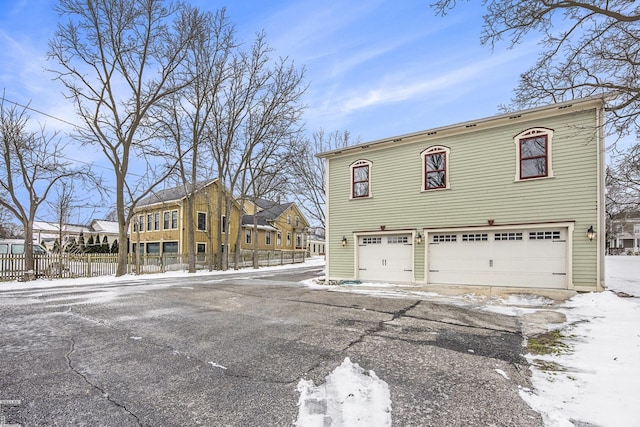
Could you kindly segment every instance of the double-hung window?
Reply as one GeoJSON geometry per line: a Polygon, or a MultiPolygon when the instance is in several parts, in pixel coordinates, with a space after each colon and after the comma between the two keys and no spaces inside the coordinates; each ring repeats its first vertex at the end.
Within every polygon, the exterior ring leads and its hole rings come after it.
{"type": "Polygon", "coordinates": [[[351,199],[371,197],[371,162],[364,160],[359,160],[351,164],[351,199]]]}
{"type": "Polygon", "coordinates": [[[544,128],[533,128],[525,131],[517,135],[514,139],[516,146],[516,181],[539,178],[553,177],[552,162],[552,150],[553,130],[544,128]]]}
{"type": "Polygon", "coordinates": [[[448,147],[440,146],[434,146],[428,148],[421,153],[422,159],[422,169],[423,173],[422,186],[422,191],[428,191],[432,190],[445,189],[449,188],[449,164],[450,150],[448,147]]]}
{"type": "Polygon", "coordinates": [[[206,225],[207,221],[207,216],[205,212],[198,212],[197,215],[197,230],[202,231],[206,231],[207,229],[206,225]]]}
{"type": "Polygon", "coordinates": [[[178,227],[178,212],[177,210],[173,210],[172,212],[171,210],[171,228],[173,229],[177,229],[178,227]]]}
{"type": "Polygon", "coordinates": [[[163,214],[163,229],[165,230],[169,230],[170,228],[171,223],[170,222],[170,212],[168,211],[164,211],[163,214]]]}

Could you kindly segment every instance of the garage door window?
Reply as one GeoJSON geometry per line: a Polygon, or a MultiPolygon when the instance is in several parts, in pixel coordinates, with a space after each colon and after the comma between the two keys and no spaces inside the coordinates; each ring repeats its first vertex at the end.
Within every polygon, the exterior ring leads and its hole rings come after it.
{"type": "Polygon", "coordinates": [[[432,236],[432,243],[451,242],[456,242],[457,240],[457,235],[455,234],[437,234],[432,236]]]}
{"type": "Polygon", "coordinates": [[[387,243],[390,244],[407,244],[408,242],[408,237],[406,236],[389,236],[387,239],[387,243]]]}
{"type": "Polygon", "coordinates": [[[381,244],[382,242],[382,238],[380,237],[363,237],[362,240],[362,244],[381,244]]]}
{"type": "Polygon", "coordinates": [[[496,241],[507,241],[522,240],[523,236],[521,232],[506,232],[504,233],[495,233],[495,237],[494,235],[496,241]]]}
{"type": "Polygon", "coordinates": [[[560,240],[560,231],[537,231],[535,232],[530,232],[529,235],[529,239],[532,240],[560,240]]]}
{"type": "Polygon", "coordinates": [[[462,240],[463,242],[482,241],[487,241],[488,239],[488,234],[484,233],[478,233],[474,234],[463,234],[462,236],[462,240]]]}

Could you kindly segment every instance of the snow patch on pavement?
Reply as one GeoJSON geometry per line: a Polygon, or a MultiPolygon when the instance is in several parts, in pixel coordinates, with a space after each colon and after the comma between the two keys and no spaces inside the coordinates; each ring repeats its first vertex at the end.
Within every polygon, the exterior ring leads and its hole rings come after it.
{"type": "Polygon", "coordinates": [[[317,386],[311,381],[301,380],[297,388],[300,393],[299,404],[299,414],[295,426],[300,427],[323,427],[327,426],[336,427],[388,427],[392,426],[390,392],[387,383],[377,377],[374,371],[367,372],[356,363],[352,363],[349,358],[345,358],[342,364],[326,377],[326,383],[317,386]]]}

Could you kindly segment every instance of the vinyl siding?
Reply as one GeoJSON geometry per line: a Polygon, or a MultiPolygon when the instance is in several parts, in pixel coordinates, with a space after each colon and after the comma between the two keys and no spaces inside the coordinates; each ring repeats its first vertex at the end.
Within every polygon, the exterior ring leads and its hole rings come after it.
{"type": "MultiPolygon", "coordinates": [[[[354,278],[355,247],[352,232],[379,230],[384,224],[386,231],[442,227],[486,226],[489,219],[494,220],[496,225],[567,221],[575,221],[573,256],[573,283],[577,286],[596,286],[596,242],[586,239],[585,231],[590,225],[597,226],[597,190],[598,184],[596,108],[580,111],[557,111],[555,116],[533,120],[515,120],[493,129],[480,129],[457,135],[424,137],[419,141],[346,153],[328,158],[328,220],[329,278],[354,278]],[[514,136],[534,126],[554,129],[552,152],[553,178],[516,181],[516,147],[514,136]],[[422,166],[420,152],[434,145],[449,147],[451,151],[449,161],[450,189],[421,192],[422,166]],[[349,165],[358,159],[372,161],[370,188],[372,198],[350,200],[351,182],[349,165]],[[343,234],[349,241],[347,248],[340,245],[343,234]]],[[[425,242],[415,246],[415,281],[424,281],[425,242]]]]}

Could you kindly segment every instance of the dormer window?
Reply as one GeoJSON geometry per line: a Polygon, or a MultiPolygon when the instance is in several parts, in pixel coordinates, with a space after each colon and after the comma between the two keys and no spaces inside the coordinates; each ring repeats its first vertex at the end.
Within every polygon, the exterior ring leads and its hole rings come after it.
{"type": "Polygon", "coordinates": [[[442,146],[433,146],[428,148],[421,153],[422,161],[422,191],[428,191],[433,190],[446,189],[450,187],[449,180],[449,166],[450,148],[442,146]]]}
{"type": "Polygon", "coordinates": [[[366,198],[371,197],[370,178],[371,180],[371,162],[364,160],[359,160],[351,164],[351,199],[362,198],[366,198]]]}
{"type": "Polygon", "coordinates": [[[541,178],[553,177],[552,160],[552,150],[553,130],[545,128],[533,128],[525,131],[515,136],[514,141],[516,145],[516,181],[541,178]]]}

